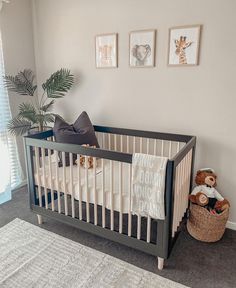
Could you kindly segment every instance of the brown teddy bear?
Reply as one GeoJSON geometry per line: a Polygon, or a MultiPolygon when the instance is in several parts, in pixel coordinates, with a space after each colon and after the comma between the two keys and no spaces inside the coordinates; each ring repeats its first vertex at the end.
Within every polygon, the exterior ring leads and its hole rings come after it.
{"type": "MultiPolygon", "coordinates": [[[[88,156],[87,161],[87,167],[88,169],[93,168],[94,164],[93,162],[93,158],[92,156],[88,156]]],[[[85,167],[85,156],[81,155],[80,154],[80,159],[79,163],[80,162],[79,164],[84,167],[85,167]]],[[[96,148],[96,146],[91,146],[88,144],[82,144],[84,145],[81,145],[85,147],[96,148]]],[[[76,165],[78,165],[78,161],[77,160],[75,161],[76,165]]]]}
{"type": "Polygon", "coordinates": [[[203,206],[209,209],[210,210],[214,209],[218,212],[220,212],[228,208],[229,208],[230,204],[229,204],[228,200],[224,199],[219,192],[215,189],[216,185],[216,181],[217,177],[213,169],[207,168],[197,171],[195,181],[197,185],[189,196],[189,200],[193,203],[195,203],[201,206],[203,206]]]}

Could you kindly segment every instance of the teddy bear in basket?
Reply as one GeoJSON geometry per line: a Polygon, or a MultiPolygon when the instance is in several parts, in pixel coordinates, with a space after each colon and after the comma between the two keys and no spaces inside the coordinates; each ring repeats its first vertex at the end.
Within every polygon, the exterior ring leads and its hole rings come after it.
{"type": "Polygon", "coordinates": [[[221,195],[215,188],[216,186],[216,181],[217,177],[213,169],[207,168],[198,171],[196,176],[195,181],[197,185],[189,196],[189,199],[191,202],[207,208],[212,214],[220,213],[226,209],[230,207],[229,201],[224,198],[221,195]]]}

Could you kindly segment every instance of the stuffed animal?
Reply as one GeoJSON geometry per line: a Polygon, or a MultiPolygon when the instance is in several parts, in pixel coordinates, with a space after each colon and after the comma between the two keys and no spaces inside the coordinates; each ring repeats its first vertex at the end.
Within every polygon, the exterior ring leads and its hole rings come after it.
{"type": "MultiPolygon", "coordinates": [[[[87,167],[88,169],[93,168],[94,164],[93,166],[93,158],[94,157],[90,156],[86,159],[88,159],[87,162],[87,167]]],[[[80,160],[79,162],[81,163],[79,163],[81,166],[86,167],[85,164],[85,158],[86,160],[85,156],[81,155],[80,156],[80,160]]],[[[88,144],[83,144],[82,146],[86,147],[95,148],[97,147],[95,146],[91,146],[88,144]]],[[[76,165],[78,165],[78,161],[77,160],[75,161],[76,165]]]]}
{"type": "Polygon", "coordinates": [[[216,181],[217,177],[213,169],[207,168],[198,171],[196,176],[195,181],[197,185],[193,190],[189,198],[190,201],[204,207],[209,208],[207,209],[212,210],[214,209],[218,213],[223,211],[228,208],[229,208],[230,204],[229,204],[228,200],[224,199],[219,192],[215,189],[216,185],[216,181]]]}

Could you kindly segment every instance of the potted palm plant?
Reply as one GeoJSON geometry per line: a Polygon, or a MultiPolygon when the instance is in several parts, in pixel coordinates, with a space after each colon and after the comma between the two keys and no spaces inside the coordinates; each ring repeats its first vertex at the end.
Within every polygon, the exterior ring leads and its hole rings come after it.
{"type": "Polygon", "coordinates": [[[56,114],[51,112],[56,99],[64,97],[66,93],[70,90],[74,82],[74,77],[71,73],[70,70],[62,68],[51,75],[42,85],[42,93],[41,97],[34,96],[37,89],[37,85],[35,83],[35,76],[32,70],[28,69],[21,71],[15,76],[8,75],[4,76],[5,85],[9,91],[13,91],[20,95],[26,95],[32,97],[32,100],[28,102],[24,102],[19,105],[19,111],[18,115],[9,121],[8,125],[8,129],[11,134],[16,136],[24,134],[28,132],[32,129],[40,131],[43,131],[48,124],[54,121],[55,116],[60,116],[56,114]]]}

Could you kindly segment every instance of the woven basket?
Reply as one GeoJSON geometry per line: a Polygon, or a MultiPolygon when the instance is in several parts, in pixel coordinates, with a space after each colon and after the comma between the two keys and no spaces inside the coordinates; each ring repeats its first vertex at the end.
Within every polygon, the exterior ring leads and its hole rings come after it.
{"type": "Polygon", "coordinates": [[[187,222],[187,229],[191,236],[198,240],[205,242],[214,242],[219,241],[222,237],[225,231],[227,221],[229,216],[229,209],[227,209],[220,214],[214,214],[216,215],[210,214],[210,213],[207,209],[195,204],[190,204],[190,213],[189,218],[187,222]]]}

